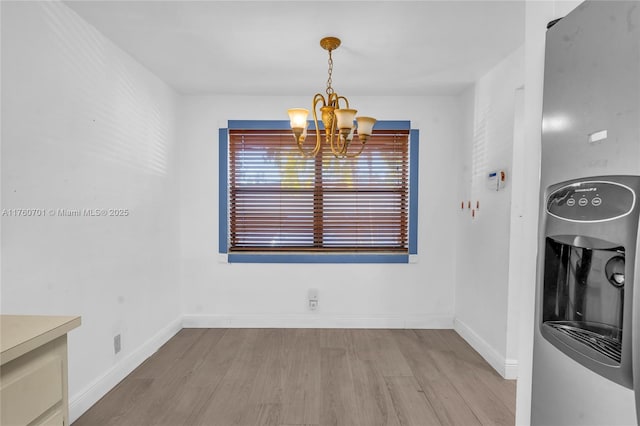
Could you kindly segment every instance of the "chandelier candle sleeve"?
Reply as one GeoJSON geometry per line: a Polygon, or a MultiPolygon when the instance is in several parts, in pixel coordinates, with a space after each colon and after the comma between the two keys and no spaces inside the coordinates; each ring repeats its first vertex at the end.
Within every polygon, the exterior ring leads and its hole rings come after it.
{"type": "Polygon", "coordinates": [[[339,129],[348,129],[349,131],[353,128],[353,124],[357,110],[353,109],[336,109],[335,112],[337,119],[337,125],[339,129]]]}
{"type": "Polygon", "coordinates": [[[369,117],[356,117],[359,138],[364,142],[371,136],[373,128],[376,122],[376,119],[369,117]]]}
{"type": "Polygon", "coordinates": [[[303,142],[306,136],[307,132],[307,125],[308,127],[307,119],[309,111],[303,108],[293,108],[288,110],[288,112],[290,119],[290,125],[294,133],[295,137],[297,141],[303,142]]]}
{"type": "Polygon", "coordinates": [[[329,52],[329,62],[326,97],[318,92],[313,98],[312,107],[316,136],[315,145],[309,149],[303,146],[307,133],[307,119],[309,111],[303,108],[293,108],[288,110],[291,128],[299,150],[304,157],[312,157],[321,152],[322,141],[318,119],[318,109],[325,132],[325,143],[329,145],[331,151],[336,158],[353,158],[361,154],[364,149],[366,141],[372,134],[376,119],[369,117],[356,117],[357,110],[350,108],[348,99],[337,94],[331,85],[333,66],[332,51],[342,44],[339,39],[334,37],[325,37],[320,42],[321,47],[329,52]],[[354,122],[357,122],[357,135],[361,145],[349,152],[349,148],[354,137],[356,128],[354,122]]]}
{"type": "Polygon", "coordinates": [[[352,133],[354,126],[354,122],[357,110],[353,109],[336,109],[334,112],[336,116],[337,120],[337,126],[340,131],[340,134],[343,138],[348,139],[348,136],[352,133]]]}

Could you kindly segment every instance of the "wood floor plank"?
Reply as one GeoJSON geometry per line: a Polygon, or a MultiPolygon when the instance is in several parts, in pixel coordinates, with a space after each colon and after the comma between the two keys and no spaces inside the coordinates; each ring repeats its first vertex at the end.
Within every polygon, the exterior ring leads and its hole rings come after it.
{"type": "MultiPolygon", "coordinates": [[[[432,350],[436,350],[447,351],[451,350],[451,344],[445,339],[446,333],[441,333],[442,330],[432,329],[426,330],[412,330],[413,333],[425,344],[428,349],[432,350]]],[[[443,330],[447,332],[451,331],[455,333],[453,330],[443,330]]]]}
{"type": "Polygon", "coordinates": [[[412,375],[411,369],[398,348],[394,339],[391,330],[365,329],[349,330],[348,337],[352,343],[356,356],[361,360],[373,362],[380,373],[384,376],[408,376],[412,375]]]}
{"type": "Polygon", "coordinates": [[[497,373],[462,337],[452,330],[434,330],[449,345],[450,351],[454,353],[458,359],[462,360],[474,366],[473,374],[488,386],[492,391],[508,408],[515,416],[515,406],[516,402],[515,398],[516,384],[516,380],[506,380],[497,373]]]}
{"type": "Polygon", "coordinates": [[[451,382],[482,424],[499,425],[513,425],[515,421],[514,415],[509,409],[496,395],[491,388],[481,381],[474,373],[475,364],[471,364],[467,361],[458,358],[454,353],[439,351],[429,351],[428,355],[434,362],[440,370],[444,371],[451,382]]]}
{"type": "Polygon", "coordinates": [[[141,399],[151,386],[153,379],[147,378],[128,378],[121,382],[96,403],[92,409],[85,413],[74,422],[74,426],[87,426],[104,425],[120,421],[124,418],[126,413],[141,399]]]}
{"type": "Polygon", "coordinates": [[[514,425],[515,382],[504,380],[452,330],[356,330],[334,329],[191,329],[179,333],[75,422],[73,426],[237,426],[254,425],[277,426],[353,426],[452,425],[471,426],[481,424],[514,425]]]}
{"type": "Polygon", "coordinates": [[[358,422],[363,426],[400,426],[400,425],[385,378],[374,361],[370,360],[362,360],[355,358],[350,361],[354,388],[358,422]]]}
{"type": "Polygon", "coordinates": [[[347,350],[344,348],[329,347],[320,349],[321,363],[321,391],[320,414],[320,424],[327,426],[345,425],[352,426],[358,425],[357,408],[351,371],[347,355],[347,350]]]}
{"type": "Polygon", "coordinates": [[[320,344],[317,330],[311,329],[295,329],[286,333],[284,343],[285,373],[282,401],[282,423],[295,425],[312,424],[319,424],[320,420],[321,378],[320,344]]]}
{"type": "Polygon", "coordinates": [[[476,376],[489,387],[492,391],[509,410],[515,417],[516,409],[516,390],[517,384],[516,380],[504,380],[496,371],[485,371],[483,370],[475,372],[476,376]]]}
{"type": "Polygon", "coordinates": [[[447,346],[431,346],[422,341],[413,330],[399,330],[393,334],[403,355],[409,364],[416,379],[421,386],[435,411],[442,425],[457,425],[472,426],[481,424],[479,420],[444,372],[440,370],[427,354],[434,347],[443,348],[447,346]]]}
{"type": "MultiPolygon", "coordinates": [[[[481,370],[490,371],[494,371],[493,369],[480,354],[473,349],[460,335],[453,330],[447,329],[443,329],[441,330],[432,330],[434,334],[438,335],[445,341],[448,346],[447,352],[455,354],[456,358],[474,366],[481,370]]],[[[423,330],[420,330],[419,334],[423,339],[426,334],[423,330]]]]}
{"type": "Polygon", "coordinates": [[[155,426],[191,426],[201,424],[200,420],[208,406],[215,390],[215,387],[209,387],[185,386],[178,392],[174,401],[169,405],[170,409],[165,412],[162,417],[158,416],[154,416],[155,426]]]}
{"type": "Polygon", "coordinates": [[[156,426],[170,411],[172,406],[175,402],[177,396],[186,385],[197,369],[207,358],[209,352],[213,350],[226,331],[219,329],[203,329],[198,338],[182,355],[167,368],[159,370],[158,375],[154,379],[149,392],[153,393],[153,398],[148,398],[135,405],[127,414],[128,425],[136,426],[149,425],[156,426]]]}
{"type": "Polygon", "coordinates": [[[261,362],[253,381],[242,415],[239,420],[239,424],[272,426],[280,423],[282,411],[282,402],[285,372],[285,365],[283,357],[284,330],[279,329],[261,329],[257,345],[261,354],[261,362]]]}
{"type": "Polygon", "coordinates": [[[257,415],[254,423],[245,423],[241,421],[240,425],[241,424],[253,425],[268,426],[277,426],[280,424],[280,420],[282,411],[282,406],[278,403],[262,403],[258,405],[257,415]]]}
{"type": "Polygon", "coordinates": [[[396,413],[402,426],[439,426],[441,424],[435,412],[415,378],[407,376],[400,376],[398,377],[387,377],[386,380],[391,396],[396,413]]]}
{"type": "Polygon", "coordinates": [[[228,426],[239,425],[249,404],[249,397],[262,364],[264,357],[261,332],[257,329],[233,330],[246,336],[234,360],[209,401],[208,406],[196,425],[207,426],[228,426]]]}
{"type": "Polygon", "coordinates": [[[158,423],[166,426],[185,425],[195,425],[201,420],[212,396],[233,362],[244,342],[245,334],[234,330],[225,330],[225,333],[199,366],[194,371],[181,391],[177,393],[174,400],[168,406],[168,413],[158,423]]]}
{"type": "Polygon", "coordinates": [[[341,329],[317,329],[320,345],[321,348],[339,348],[346,349],[350,344],[348,340],[348,334],[349,330],[341,329]]]}
{"type": "Polygon", "coordinates": [[[206,331],[205,329],[182,329],[168,341],[135,370],[131,374],[131,378],[157,378],[159,374],[171,368],[184,354],[193,344],[199,340],[206,331]]]}

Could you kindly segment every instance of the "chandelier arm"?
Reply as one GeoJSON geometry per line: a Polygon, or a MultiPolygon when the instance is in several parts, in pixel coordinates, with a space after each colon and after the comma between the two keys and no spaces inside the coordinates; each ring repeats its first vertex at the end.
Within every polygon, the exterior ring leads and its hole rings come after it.
{"type": "Polygon", "coordinates": [[[337,93],[333,92],[328,97],[328,101],[327,103],[331,106],[335,108],[339,108],[339,106],[338,102],[339,96],[337,93]]]}
{"type": "Polygon", "coordinates": [[[319,93],[314,96],[312,105],[314,122],[316,135],[316,142],[314,147],[310,150],[305,150],[300,141],[298,141],[297,145],[298,149],[302,155],[306,158],[313,157],[317,155],[321,148],[321,137],[318,123],[317,114],[317,106],[320,102],[324,106],[326,106],[326,102],[324,96],[319,93]]]}
{"type": "Polygon", "coordinates": [[[297,140],[297,147],[302,156],[306,158],[310,158],[317,155],[321,148],[321,140],[317,117],[317,107],[318,103],[322,103],[323,106],[326,106],[326,102],[323,96],[319,93],[314,96],[312,105],[314,121],[315,128],[316,134],[316,142],[313,148],[309,150],[305,150],[303,146],[303,141],[297,140]]]}
{"type": "Polygon", "coordinates": [[[362,153],[364,149],[366,144],[365,141],[361,141],[360,140],[361,144],[360,148],[358,152],[354,154],[348,154],[345,150],[344,158],[353,158],[357,157],[362,153]]]}
{"type": "MultiPolygon", "coordinates": [[[[322,108],[327,107],[327,102],[322,94],[318,93],[314,96],[312,105],[314,122],[316,132],[318,135],[320,131],[318,123],[317,110],[319,103],[321,107],[322,108]]],[[[321,117],[322,121],[323,117],[321,117]]]]}
{"type": "Polygon", "coordinates": [[[322,106],[327,106],[327,103],[324,96],[320,93],[318,93],[314,95],[312,106],[313,105],[315,112],[315,108],[319,100],[320,101],[322,102],[322,106]]]}
{"type": "Polygon", "coordinates": [[[307,151],[303,148],[301,143],[299,141],[297,144],[297,147],[301,155],[305,158],[312,158],[316,156],[317,152],[315,149],[315,148],[311,150],[307,151]]]}
{"type": "MultiPolygon", "coordinates": [[[[327,102],[322,94],[318,93],[314,96],[312,104],[313,116],[316,133],[318,136],[320,131],[318,123],[317,110],[319,103],[322,109],[323,108],[327,106],[327,102]]],[[[321,117],[321,121],[322,119],[324,117],[321,117]]]]}
{"type": "Polygon", "coordinates": [[[331,150],[333,154],[336,158],[345,158],[348,145],[339,135],[335,135],[337,136],[331,138],[330,145],[331,150]]]}
{"type": "Polygon", "coordinates": [[[343,96],[336,96],[336,103],[338,106],[338,101],[341,100],[343,100],[345,103],[345,108],[349,109],[349,102],[347,98],[343,96]]]}
{"type": "MultiPolygon", "coordinates": [[[[336,144],[338,148],[337,151],[339,154],[339,158],[349,158],[347,152],[350,145],[350,141],[344,139],[340,136],[339,131],[337,127],[333,130],[336,134],[336,144]]],[[[342,108],[348,109],[350,108],[348,99],[343,96],[339,96],[336,92],[334,98],[335,105],[337,109],[342,108]],[[340,107],[340,101],[343,100],[344,106],[340,107]]],[[[337,119],[336,121],[336,127],[337,125],[337,119]]],[[[334,153],[335,156],[335,150],[334,153]]]]}

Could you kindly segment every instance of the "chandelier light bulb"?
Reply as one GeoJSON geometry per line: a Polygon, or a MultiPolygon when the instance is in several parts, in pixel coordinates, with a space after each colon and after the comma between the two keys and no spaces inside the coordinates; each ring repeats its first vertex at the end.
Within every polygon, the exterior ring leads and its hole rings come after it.
{"type": "Polygon", "coordinates": [[[288,112],[290,119],[290,125],[294,134],[294,137],[299,146],[301,144],[305,141],[307,134],[307,129],[308,121],[307,123],[308,110],[303,108],[293,108],[288,110],[288,112]]]}
{"type": "Polygon", "coordinates": [[[290,120],[290,124],[292,129],[301,128],[305,128],[306,130],[307,124],[307,119],[309,111],[303,108],[293,108],[288,110],[290,120]]]}

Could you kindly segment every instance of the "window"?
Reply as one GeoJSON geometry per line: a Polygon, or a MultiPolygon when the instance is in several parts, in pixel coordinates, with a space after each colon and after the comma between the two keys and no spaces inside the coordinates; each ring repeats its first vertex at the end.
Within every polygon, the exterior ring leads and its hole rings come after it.
{"type": "MultiPolygon", "coordinates": [[[[417,130],[410,131],[408,122],[379,122],[362,155],[352,159],[336,159],[328,148],[316,157],[304,158],[297,149],[287,121],[232,122],[227,129],[221,129],[221,198],[220,251],[229,253],[229,261],[340,262],[406,262],[409,254],[415,254],[415,217],[417,202],[417,151],[417,130]]],[[[314,144],[315,133],[309,132],[307,143],[314,144]]]]}

